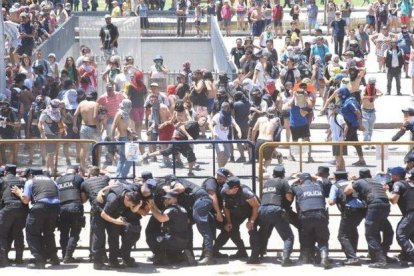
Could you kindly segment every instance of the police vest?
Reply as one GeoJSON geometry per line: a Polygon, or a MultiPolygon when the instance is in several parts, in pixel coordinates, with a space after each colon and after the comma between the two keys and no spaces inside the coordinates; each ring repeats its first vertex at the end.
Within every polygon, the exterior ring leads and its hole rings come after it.
{"type": "Polygon", "coordinates": [[[32,190],[32,195],[34,202],[37,202],[42,199],[49,198],[57,198],[59,194],[55,182],[50,178],[46,176],[41,175],[37,175],[32,179],[33,183],[32,190]]]}
{"type": "Polygon", "coordinates": [[[322,188],[319,184],[315,184],[314,182],[308,180],[302,184],[298,186],[299,191],[297,194],[297,199],[301,212],[321,210],[325,210],[325,199],[322,188]]]}
{"type": "Polygon", "coordinates": [[[164,178],[159,178],[161,179],[157,179],[157,184],[155,188],[152,193],[153,193],[153,197],[155,205],[161,210],[165,210],[164,200],[163,196],[167,194],[166,193],[163,187],[168,186],[170,186],[170,183],[164,178]]]}
{"type": "Polygon", "coordinates": [[[169,234],[175,237],[188,238],[189,225],[188,220],[188,215],[186,210],[182,207],[178,205],[170,205],[164,212],[165,215],[166,213],[169,217],[168,221],[163,223],[163,229],[164,233],[169,234]]]}
{"type": "Polygon", "coordinates": [[[1,200],[4,204],[19,203],[21,203],[21,200],[16,195],[11,192],[11,188],[16,185],[19,189],[24,188],[25,182],[23,179],[10,174],[2,178],[3,182],[3,192],[1,200]]]}
{"type": "Polygon", "coordinates": [[[385,203],[388,203],[388,198],[382,184],[372,179],[365,179],[365,181],[367,181],[369,185],[368,186],[367,201],[368,205],[372,203],[376,203],[373,201],[377,201],[377,203],[381,203],[381,201],[385,203]]]}
{"type": "Polygon", "coordinates": [[[250,214],[251,208],[251,207],[247,201],[246,202],[247,198],[244,195],[243,189],[247,189],[251,191],[251,190],[248,186],[244,185],[241,185],[238,191],[235,195],[230,196],[226,194],[223,195],[223,200],[225,203],[226,208],[233,211],[237,211],[239,213],[246,214],[250,214]]]}
{"type": "Polygon", "coordinates": [[[84,185],[86,185],[88,186],[89,194],[89,200],[91,205],[94,204],[96,204],[96,198],[98,194],[99,191],[108,185],[109,181],[109,178],[104,176],[100,176],[96,177],[92,177],[84,181],[84,185]]]}
{"type": "Polygon", "coordinates": [[[346,203],[353,199],[359,199],[359,194],[355,189],[351,195],[346,195],[344,192],[345,188],[347,187],[350,182],[345,180],[340,180],[334,183],[334,185],[338,188],[339,192],[339,196],[337,197],[336,202],[337,205],[339,210],[342,211],[345,207],[346,203]]]}
{"type": "Polygon", "coordinates": [[[282,179],[280,178],[276,178],[278,179],[271,179],[266,181],[262,190],[262,196],[261,205],[268,205],[281,206],[282,202],[282,196],[278,190],[278,188],[282,183],[282,179]]]}
{"type": "Polygon", "coordinates": [[[179,205],[183,206],[185,208],[191,208],[194,204],[197,199],[204,197],[209,197],[208,193],[203,189],[199,186],[191,182],[184,179],[179,179],[179,183],[185,187],[184,193],[180,194],[179,199],[178,197],[179,203],[179,205]]]}
{"type": "Polygon", "coordinates": [[[64,205],[68,203],[76,203],[81,204],[80,192],[79,188],[74,185],[75,175],[68,174],[61,177],[56,181],[59,190],[59,194],[60,204],[64,205]]]}
{"type": "Polygon", "coordinates": [[[402,195],[403,199],[405,202],[405,211],[408,212],[414,211],[414,183],[409,183],[404,181],[405,187],[406,185],[406,190],[404,194],[402,195]]]}

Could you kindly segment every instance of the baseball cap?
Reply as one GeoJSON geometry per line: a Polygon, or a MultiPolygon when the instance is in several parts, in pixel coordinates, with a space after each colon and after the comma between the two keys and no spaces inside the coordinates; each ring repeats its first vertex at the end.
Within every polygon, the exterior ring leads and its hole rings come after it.
{"type": "Polygon", "coordinates": [[[105,19],[110,18],[111,18],[111,15],[110,14],[106,14],[104,17],[105,19]]]}
{"type": "Polygon", "coordinates": [[[177,198],[179,194],[178,193],[174,191],[171,191],[169,192],[165,195],[162,197],[166,199],[177,198]]]}
{"type": "Polygon", "coordinates": [[[233,188],[234,187],[239,186],[241,185],[240,180],[238,177],[234,176],[230,177],[227,181],[227,184],[229,188],[233,188]]]}
{"type": "Polygon", "coordinates": [[[219,168],[216,173],[217,174],[223,176],[227,178],[230,174],[230,171],[228,169],[224,168],[219,168]]]}
{"type": "Polygon", "coordinates": [[[397,167],[395,167],[391,169],[389,173],[392,175],[399,175],[405,177],[406,171],[405,173],[405,169],[399,166],[397,167]]]}
{"type": "Polygon", "coordinates": [[[285,173],[285,169],[283,165],[276,165],[273,170],[273,173],[276,174],[285,173]]]}
{"type": "Polygon", "coordinates": [[[362,178],[370,178],[372,177],[371,174],[370,170],[366,168],[362,168],[364,169],[360,169],[359,172],[359,177],[362,178]]]}
{"type": "Polygon", "coordinates": [[[152,179],[153,177],[152,172],[148,171],[143,171],[141,174],[141,178],[145,181],[149,179],[152,179]]]}
{"type": "Polygon", "coordinates": [[[17,168],[16,165],[12,164],[6,164],[4,170],[6,172],[7,172],[11,173],[15,175],[16,173],[17,168]]]}
{"type": "Polygon", "coordinates": [[[336,171],[332,173],[334,174],[334,175],[337,180],[340,179],[347,179],[348,177],[348,172],[344,171],[336,171]]]}
{"type": "Polygon", "coordinates": [[[299,178],[299,179],[303,181],[303,180],[310,179],[311,177],[311,175],[310,174],[305,172],[306,173],[302,173],[298,176],[299,178]]]}
{"type": "Polygon", "coordinates": [[[158,83],[154,82],[150,84],[150,87],[159,87],[158,83]]]}
{"type": "Polygon", "coordinates": [[[414,108],[408,107],[405,108],[404,109],[403,107],[402,112],[407,113],[414,114],[414,108]]]}

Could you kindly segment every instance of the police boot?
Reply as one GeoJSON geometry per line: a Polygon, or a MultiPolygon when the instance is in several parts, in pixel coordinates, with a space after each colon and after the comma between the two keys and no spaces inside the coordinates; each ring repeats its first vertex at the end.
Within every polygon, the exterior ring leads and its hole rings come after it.
{"type": "Polygon", "coordinates": [[[299,260],[299,264],[310,264],[310,254],[308,249],[302,249],[300,252],[299,260]]]}
{"type": "Polygon", "coordinates": [[[321,251],[321,264],[324,268],[325,269],[331,269],[332,267],[329,260],[328,255],[328,250],[326,249],[322,250],[321,251]]]}
{"type": "Polygon", "coordinates": [[[190,266],[195,266],[197,265],[197,261],[195,260],[194,255],[191,250],[187,249],[186,248],[183,252],[186,259],[187,264],[190,266]]]}
{"type": "Polygon", "coordinates": [[[373,268],[378,268],[382,269],[386,268],[387,264],[385,255],[380,251],[381,252],[370,252],[372,253],[375,260],[375,262],[368,265],[368,267],[373,268]]]}
{"type": "Polygon", "coordinates": [[[212,251],[207,251],[207,250],[203,252],[204,257],[199,261],[198,260],[198,265],[211,265],[216,264],[216,260],[215,262],[212,251]]]}
{"type": "Polygon", "coordinates": [[[289,252],[283,252],[282,261],[281,263],[282,267],[287,267],[293,265],[293,263],[291,259],[290,258],[291,253],[289,252]]]}
{"type": "Polygon", "coordinates": [[[23,264],[23,252],[21,251],[16,251],[16,255],[15,262],[17,264],[23,264]]]}
{"type": "Polygon", "coordinates": [[[7,258],[4,254],[0,253],[0,267],[4,267],[8,266],[8,262],[7,258]]]}
{"type": "Polygon", "coordinates": [[[71,263],[76,263],[76,259],[74,258],[73,257],[73,252],[66,252],[66,253],[62,261],[62,262],[66,264],[71,263]]]}

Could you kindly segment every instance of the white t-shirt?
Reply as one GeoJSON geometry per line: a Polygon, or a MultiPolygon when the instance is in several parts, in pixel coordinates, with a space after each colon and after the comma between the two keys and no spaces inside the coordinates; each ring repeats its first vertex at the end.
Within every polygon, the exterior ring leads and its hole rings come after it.
{"type": "MultiPolygon", "coordinates": [[[[220,113],[218,113],[214,115],[212,119],[214,123],[214,131],[215,133],[218,137],[218,139],[223,140],[228,140],[229,128],[230,127],[224,127],[224,126],[220,124],[220,119],[219,121],[220,115],[220,113]]],[[[233,117],[232,118],[232,124],[235,124],[235,121],[233,117]]]]}
{"type": "Polygon", "coordinates": [[[344,119],[342,115],[341,114],[337,114],[336,117],[336,123],[335,120],[335,116],[330,116],[329,119],[329,123],[331,131],[332,142],[337,142],[344,141],[344,130],[342,126],[343,126],[346,124],[344,119]]]}

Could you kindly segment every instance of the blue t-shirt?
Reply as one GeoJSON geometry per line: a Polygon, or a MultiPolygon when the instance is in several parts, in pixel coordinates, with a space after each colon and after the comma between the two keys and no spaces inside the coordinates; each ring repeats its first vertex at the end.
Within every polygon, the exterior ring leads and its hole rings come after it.
{"type": "MultiPolygon", "coordinates": [[[[30,22],[26,23],[23,23],[18,26],[18,29],[19,33],[24,33],[28,35],[32,35],[34,32],[34,28],[31,24],[30,22]]],[[[34,40],[33,37],[25,37],[20,40],[20,45],[24,47],[26,47],[30,46],[34,44],[34,40]]]]}
{"type": "Polygon", "coordinates": [[[404,0],[406,1],[401,1],[399,5],[400,9],[401,15],[410,15],[411,11],[411,4],[409,0],[404,0]]]}
{"type": "Polygon", "coordinates": [[[323,45],[317,45],[313,46],[311,50],[311,54],[314,56],[319,56],[321,59],[321,61],[324,65],[325,63],[325,56],[328,52],[329,54],[329,49],[326,45],[322,44],[323,45]]]}
{"type": "Polygon", "coordinates": [[[351,124],[352,128],[353,127],[359,128],[359,124],[358,119],[356,113],[360,108],[360,106],[356,99],[354,97],[350,97],[346,99],[341,108],[341,112],[344,118],[347,123],[351,124]]]}
{"type": "Polygon", "coordinates": [[[339,38],[343,38],[345,35],[345,28],[346,24],[345,20],[341,19],[340,20],[336,20],[332,21],[331,26],[333,30],[332,29],[333,35],[333,36],[339,38]]]}
{"type": "Polygon", "coordinates": [[[300,114],[300,109],[298,106],[294,105],[293,105],[290,110],[290,126],[293,127],[299,127],[307,125],[308,123],[307,117],[300,114]]]}
{"type": "MultiPolygon", "coordinates": [[[[351,198],[346,201],[345,206],[352,208],[365,208],[365,203],[361,200],[357,198],[351,198]]],[[[329,199],[333,201],[338,202],[338,198],[341,194],[340,190],[336,185],[332,185],[330,191],[329,195],[329,199]]],[[[345,180],[341,180],[337,182],[341,187],[344,185],[348,185],[348,181],[345,180]]]]}

